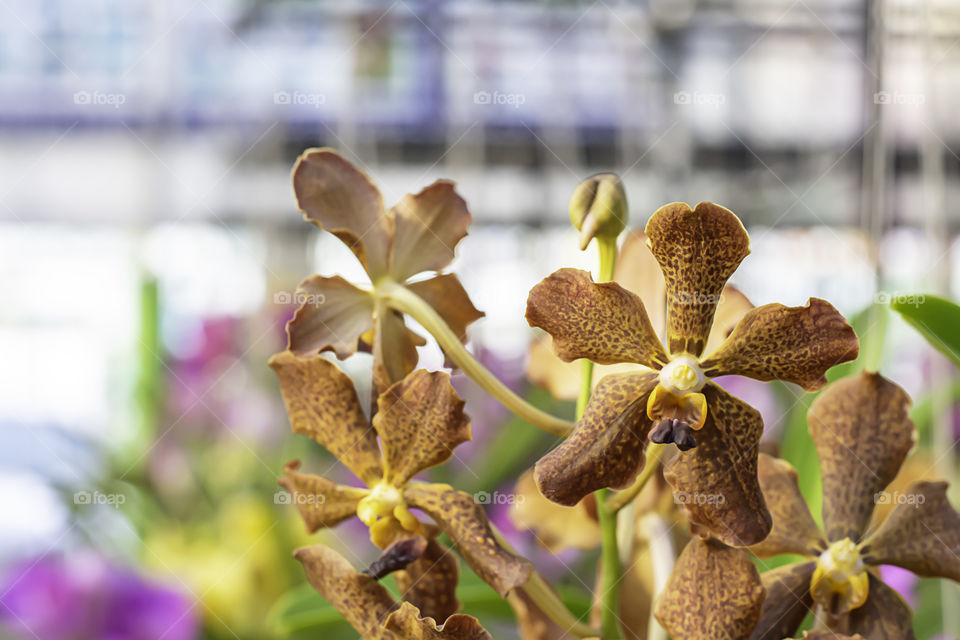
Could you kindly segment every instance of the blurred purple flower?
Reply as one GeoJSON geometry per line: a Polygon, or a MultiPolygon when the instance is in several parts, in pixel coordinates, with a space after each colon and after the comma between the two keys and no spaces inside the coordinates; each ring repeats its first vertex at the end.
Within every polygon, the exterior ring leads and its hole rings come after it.
{"type": "Polygon", "coordinates": [[[914,573],[906,569],[891,565],[884,565],[880,567],[881,578],[884,582],[899,593],[910,606],[911,608],[915,608],[917,604],[914,589],[918,579],[914,573]]]}
{"type": "Polygon", "coordinates": [[[188,598],[180,593],[148,581],[134,572],[113,565],[103,558],[91,553],[81,553],[70,557],[47,557],[21,562],[8,569],[0,581],[0,624],[18,637],[27,639],[62,640],[191,640],[199,635],[199,621],[188,598]]]}

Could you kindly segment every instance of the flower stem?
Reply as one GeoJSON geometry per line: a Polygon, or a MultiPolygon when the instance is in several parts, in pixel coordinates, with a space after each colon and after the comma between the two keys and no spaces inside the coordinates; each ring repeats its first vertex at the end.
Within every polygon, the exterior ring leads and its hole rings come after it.
{"type": "Polygon", "coordinates": [[[657,470],[659,462],[665,448],[665,445],[654,443],[650,443],[647,448],[646,462],[644,467],[633,484],[629,488],[611,495],[608,501],[609,508],[614,512],[618,511],[628,504],[637,496],[657,470]]]}
{"type": "MultiPolygon", "coordinates": [[[[619,620],[619,591],[622,569],[618,549],[616,511],[610,507],[608,500],[609,489],[601,489],[595,493],[598,518],[601,530],[601,576],[600,595],[602,636],[604,640],[619,640],[622,636],[619,620]]],[[[598,235],[597,242],[599,251],[600,267],[597,282],[607,282],[613,279],[617,253],[616,238],[598,235]]],[[[581,417],[586,408],[592,387],[593,362],[583,361],[581,388],[577,404],[577,419],[581,417]]]]}
{"type": "Polygon", "coordinates": [[[376,295],[394,309],[411,317],[423,326],[437,341],[446,354],[453,362],[482,388],[519,417],[539,428],[559,437],[566,437],[574,427],[570,422],[548,414],[535,407],[513,392],[472,356],[463,345],[458,337],[442,318],[428,303],[404,286],[394,282],[387,281],[376,284],[376,295]]]}
{"type": "MultiPolygon", "coordinates": [[[[565,630],[582,638],[597,636],[597,630],[583,623],[569,611],[557,594],[548,586],[546,582],[538,572],[534,572],[528,582],[521,587],[530,599],[555,623],[565,630]]],[[[499,545],[512,553],[517,553],[514,549],[494,525],[490,523],[491,530],[499,545]]]]}

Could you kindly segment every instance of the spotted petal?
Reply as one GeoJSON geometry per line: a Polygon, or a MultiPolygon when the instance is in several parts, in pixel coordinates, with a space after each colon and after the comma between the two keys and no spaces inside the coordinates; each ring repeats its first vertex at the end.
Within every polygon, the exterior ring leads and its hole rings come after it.
{"type": "Polygon", "coordinates": [[[816,562],[801,562],[780,567],[766,572],[761,576],[766,595],[760,617],[751,635],[749,640],[781,640],[787,637],[792,637],[814,604],[810,591],[810,582],[816,566],[816,562]]]}
{"type": "Polygon", "coordinates": [[[289,417],[294,432],[310,436],[324,447],[369,486],[381,479],[380,454],[375,431],[364,416],[353,382],[331,362],[318,357],[302,359],[287,350],[273,356],[269,363],[278,377],[289,417]]]}
{"type": "Polygon", "coordinates": [[[898,497],[901,501],[891,514],[865,542],[865,560],[871,564],[890,564],[900,566],[924,577],[946,577],[960,582],[960,514],[951,507],[946,495],[947,482],[919,482],[911,485],[904,494],[898,497]]]}
{"type": "Polygon", "coordinates": [[[459,567],[456,555],[434,539],[430,539],[422,555],[404,569],[394,574],[403,599],[415,605],[420,611],[420,616],[432,618],[442,623],[459,610],[460,604],[456,597],[456,589],[459,577],[459,567]]]}
{"type": "Polygon", "coordinates": [[[433,618],[425,615],[421,618],[421,612],[413,605],[405,601],[398,609],[389,615],[384,624],[385,629],[394,634],[400,639],[407,640],[492,640],[492,636],[484,630],[477,619],[471,616],[463,614],[458,614],[451,616],[439,627],[433,618]]]}
{"type": "Polygon", "coordinates": [[[291,501],[296,507],[307,526],[308,531],[312,533],[321,528],[331,527],[356,514],[358,502],[369,492],[364,489],[337,484],[323,477],[299,472],[299,461],[293,461],[284,466],[285,476],[280,479],[280,484],[290,493],[291,501]]]}
{"type": "Polygon", "coordinates": [[[408,284],[408,288],[425,301],[439,314],[463,343],[467,338],[467,327],[473,322],[484,316],[484,313],[476,309],[456,275],[450,274],[444,274],[425,280],[408,284]]]}
{"type": "Polygon", "coordinates": [[[293,184],[298,206],[306,219],[334,234],[352,250],[373,280],[387,273],[387,264],[393,230],[393,220],[385,211],[381,194],[369,177],[332,149],[307,149],[297,160],[292,173],[293,184]]]}
{"type": "Polygon", "coordinates": [[[703,352],[711,327],[719,298],[725,283],[750,251],[748,235],[737,216],[721,206],[703,201],[692,210],[686,203],[667,204],[652,215],[646,226],[649,247],[663,270],[667,291],[667,340],[670,354],[688,353],[698,357],[703,352]]]}
{"type": "Polygon", "coordinates": [[[712,540],[696,539],[688,544],[679,558],[655,607],[655,617],[672,637],[687,640],[741,640],[749,635],[759,617],[765,593],[759,575],[746,553],[725,546],[712,540]]]}
{"type": "Polygon", "coordinates": [[[471,495],[440,485],[425,485],[411,484],[404,490],[404,498],[410,506],[418,508],[434,519],[455,545],[474,572],[491,586],[502,596],[527,582],[534,569],[530,562],[511,553],[499,545],[495,539],[484,512],[471,495]]]}
{"type": "Polygon", "coordinates": [[[294,555],[303,565],[310,583],[343,617],[366,640],[395,640],[396,636],[381,627],[389,614],[397,608],[397,604],[387,590],[373,578],[358,572],[338,553],[322,544],[296,550],[294,555]]]}
{"type": "Polygon", "coordinates": [[[646,412],[647,398],[657,383],[658,376],[653,373],[626,373],[606,376],[597,386],[582,417],[577,423],[571,435],[553,450],[538,461],[535,467],[535,478],[540,491],[550,500],[569,506],[575,505],[587,495],[598,489],[606,487],[623,488],[629,485],[643,465],[647,437],[651,424],[646,412]]]}
{"type": "Polygon", "coordinates": [[[909,606],[899,594],[874,575],[869,574],[869,595],[864,605],[851,611],[841,625],[840,631],[851,634],[860,634],[864,640],[915,640],[913,629],[913,616],[909,606]]]}
{"type": "Polygon", "coordinates": [[[385,480],[394,486],[402,486],[417,473],[448,460],[457,445],[470,439],[470,420],[463,410],[464,402],[452,387],[449,374],[442,372],[428,372],[422,369],[412,373],[386,390],[378,399],[378,411],[373,420],[373,425],[380,437],[384,458],[385,469],[384,474],[385,480]]]}
{"type": "Polygon", "coordinates": [[[748,312],[736,326],[730,336],[701,364],[708,376],[735,374],[765,381],[776,379],[797,383],[810,392],[826,386],[825,372],[834,365],[855,359],[859,351],[859,342],[852,328],[833,306],[822,300],[812,297],[804,307],[788,307],[778,304],[763,305],[748,312]]]}
{"type": "Polygon", "coordinates": [[[815,400],[808,414],[809,429],[819,457],[823,482],[823,521],[827,539],[832,542],[848,537],[856,543],[868,524],[874,506],[875,496],[893,480],[916,438],[916,429],[908,415],[911,402],[905,390],[877,374],[864,372],[835,382],[815,400]]]}
{"type": "Polygon", "coordinates": [[[335,352],[338,358],[343,359],[356,352],[361,335],[373,327],[374,300],[370,293],[357,288],[340,277],[323,277],[314,275],[308,278],[299,285],[297,295],[304,300],[286,327],[288,335],[288,348],[300,357],[311,357],[328,350],[335,352]]]}
{"type": "Polygon", "coordinates": [[[675,457],[666,463],[664,475],[673,488],[676,500],[683,504],[688,516],[693,524],[704,528],[721,541],[734,546],[748,546],[762,541],[771,530],[772,522],[761,492],[757,475],[758,446],[763,430],[762,419],[758,411],[711,382],[703,389],[709,409],[705,426],[695,434],[696,447],[687,451],[679,451],[675,457]]]}
{"type": "Polygon", "coordinates": [[[467,228],[471,221],[471,216],[463,199],[458,195],[452,182],[441,179],[414,195],[407,194],[392,209],[395,227],[391,258],[390,273],[395,280],[402,282],[411,276],[424,271],[438,271],[452,262],[456,245],[467,233],[467,228]]]}
{"type": "Polygon", "coordinates": [[[797,471],[787,462],[762,453],[759,457],[758,474],[761,489],[772,518],[773,525],[770,534],[760,543],[750,547],[750,551],[760,557],[769,557],[781,554],[792,554],[815,556],[826,549],[827,545],[799,489],[797,471]]]}
{"type": "Polygon", "coordinates": [[[588,272],[574,269],[560,269],[535,286],[528,297],[526,317],[530,325],[542,328],[552,335],[556,352],[564,361],[586,358],[601,364],[631,362],[658,369],[668,360],[646,314],[643,303],[638,297],[614,282],[594,283],[588,272]]]}

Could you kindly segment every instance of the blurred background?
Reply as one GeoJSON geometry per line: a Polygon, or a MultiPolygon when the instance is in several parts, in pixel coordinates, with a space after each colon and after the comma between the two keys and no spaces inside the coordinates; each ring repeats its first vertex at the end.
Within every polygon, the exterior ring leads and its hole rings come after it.
{"type": "MultiPolygon", "coordinates": [[[[302,571],[289,552],[310,540],[275,484],[286,459],[323,460],[319,446],[291,434],[267,357],[284,347],[291,291],[311,272],[361,280],[359,264],[336,239],[301,221],[288,178],[295,156],[310,146],[332,146],[367,170],[391,203],[439,178],[455,179],[475,218],[453,266],[485,317],[472,327],[471,347],[498,375],[551,411],[573,412],[524,381],[524,364],[532,332],[522,318],[528,289],[559,266],[593,267],[593,252],[579,253],[566,202],[578,181],[597,171],[616,171],[625,181],[636,228],[664,202],[712,200],[738,212],[751,233],[753,250],[733,280],[755,303],[803,304],[810,295],[828,298],[880,347],[875,366],[915,396],[922,468],[954,477],[956,369],[885,308],[889,300],[922,292],[960,298],[960,254],[955,243],[960,211],[960,6],[948,0],[674,0],[567,2],[220,0],[0,0],[0,522],[0,637],[50,640],[353,637],[303,584],[302,571]]],[[[442,477],[469,491],[505,486],[554,444],[457,377],[473,418],[475,439],[442,477]]],[[[803,438],[806,401],[796,388],[769,386],[742,391],[764,411],[769,438],[812,480],[804,489],[813,504],[819,500],[815,459],[803,438]]],[[[960,624],[956,586],[904,578],[895,584],[916,607],[918,636],[956,638],[960,624]]],[[[490,510],[519,546],[587,608],[595,555],[538,552],[529,535],[514,531],[499,505],[490,510]]],[[[474,613],[492,627],[505,612],[481,583],[471,583],[474,613]]],[[[364,536],[363,528],[349,525],[312,539],[333,544],[364,536]]],[[[369,360],[360,354],[343,365],[368,389],[369,360]]],[[[375,555],[367,543],[350,547],[357,566],[375,555]]],[[[437,348],[423,347],[426,367],[443,366],[437,348]]]]}

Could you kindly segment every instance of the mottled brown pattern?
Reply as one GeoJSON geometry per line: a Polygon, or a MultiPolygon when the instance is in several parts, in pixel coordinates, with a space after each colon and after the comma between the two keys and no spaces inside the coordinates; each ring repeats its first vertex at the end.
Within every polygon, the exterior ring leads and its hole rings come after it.
{"type": "Polygon", "coordinates": [[[691,522],[704,528],[719,540],[734,546],[748,546],[762,541],[771,530],[771,518],[762,496],[757,476],[758,445],[764,428],[759,412],[711,382],[703,389],[709,408],[706,425],[696,434],[697,446],[689,451],[681,452],[665,464],[664,475],[673,488],[677,500],[682,503],[691,522]]]}
{"type": "Polygon", "coordinates": [[[454,447],[471,439],[470,420],[463,410],[465,403],[451,386],[449,373],[441,372],[428,372],[421,369],[410,374],[386,390],[378,399],[378,411],[373,420],[373,425],[379,435],[384,459],[384,479],[394,486],[401,486],[419,472],[448,460],[452,455],[454,447]]]}
{"type": "Polygon", "coordinates": [[[331,362],[318,357],[302,359],[288,351],[273,355],[269,363],[278,377],[291,424],[294,431],[311,437],[327,449],[369,486],[381,479],[380,454],[375,431],[364,416],[353,382],[331,362]]]}
{"type": "Polygon", "coordinates": [[[335,352],[338,358],[343,359],[356,352],[361,335],[374,326],[372,317],[374,302],[369,292],[358,289],[339,276],[332,277],[310,276],[298,286],[298,294],[305,295],[305,300],[287,324],[288,348],[298,356],[306,358],[328,350],[335,352]]]}
{"type": "Polygon", "coordinates": [[[742,640],[747,637],[759,617],[764,596],[764,592],[758,572],[745,552],[730,548],[711,540],[696,539],[689,543],[677,561],[664,590],[655,604],[655,617],[673,638],[685,640],[742,640]]]}
{"type": "Polygon", "coordinates": [[[569,506],[575,505],[588,494],[603,487],[623,488],[629,485],[643,465],[647,436],[651,424],[646,412],[647,397],[657,383],[657,375],[653,373],[611,374],[602,379],[594,391],[583,415],[568,438],[535,464],[535,478],[540,491],[550,500],[569,506]]]}
{"type": "Polygon", "coordinates": [[[419,609],[421,616],[432,618],[441,623],[460,609],[460,604],[456,597],[456,589],[459,577],[459,565],[456,555],[432,538],[428,543],[422,556],[403,570],[394,574],[402,599],[411,603],[419,609]]]}
{"type": "Polygon", "coordinates": [[[663,206],[652,215],[646,226],[649,247],[663,270],[667,289],[667,342],[671,354],[689,353],[697,357],[702,353],[711,327],[717,303],[725,283],[750,251],[749,237],[737,216],[721,206],[707,202],[700,202],[692,211],[687,204],[678,202],[663,206]]]}
{"type": "Polygon", "coordinates": [[[865,542],[865,561],[875,565],[890,564],[897,565],[924,577],[946,577],[960,582],[960,514],[951,507],[946,494],[947,482],[917,482],[907,488],[904,497],[908,500],[898,505],[890,515],[865,542]]]}
{"type": "Polygon", "coordinates": [[[446,274],[407,285],[410,290],[423,299],[440,315],[463,343],[467,340],[467,327],[472,323],[486,314],[476,309],[456,275],[450,274],[446,274]]]}
{"type": "Polygon", "coordinates": [[[453,260],[455,247],[466,234],[472,218],[463,199],[456,192],[453,182],[440,180],[425,188],[415,195],[407,194],[392,208],[395,226],[395,232],[390,263],[390,273],[397,281],[403,281],[415,274],[425,271],[439,271],[453,260]]]}
{"type": "Polygon", "coordinates": [[[495,539],[483,510],[469,494],[436,485],[409,485],[404,492],[404,498],[411,506],[421,509],[437,522],[442,530],[446,533],[475,573],[494,588],[501,596],[526,583],[533,571],[533,567],[530,562],[511,553],[500,546],[495,539]]]}
{"type": "Polygon", "coordinates": [[[760,306],[747,313],[720,347],[703,362],[702,366],[709,376],[737,374],[765,381],[777,379],[796,383],[811,392],[826,385],[825,372],[832,366],[855,359],[859,351],[859,342],[852,328],[834,307],[824,300],[811,298],[804,307],[787,307],[777,303],[760,306]]]}
{"type": "Polygon", "coordinates": [[[873,575],[869,575],[869,595],[864,605],[852,611],[841,621],[836,630],[843,633],[861,635],[864,640],[915,640],[913,629],[913,615],[908,605],[899,594],[873,575]]]}
{"type": "Polygon", "coordinates": [[[365,173],[358,169],[332,149],[307,149],[297,160],[292,173],[293,186],[298,206],[306,219],[334,234],[354,252],[372,278],[385,274],[393,231],[393,219],[386,214],[381,193],[365,173]]]}
{"type": "Polygon", "coordinates": [[[857,542],[868,523],[874,507],[874,497],[893,480],[916,438],[916,429],[908,415],[911,400],[903,389],[875,373],[864,372],[834,383],[815,400],[808,414],[809,429],[819,457],[823,482],[823,522],[828,541],[833,542],[848,537],[857,542]]]}
{"type": "Polygon", "coordinates": [[[310,583],[344,618],[366,640],[401,640],[396,635],[382,628],[382,623],[398,606],[385,588],[374,579],[356,571],[347,560],[331,549],[321,544],[296,550],[294,555],[303,565],[310,583]]]}
{"type": "Polygon", "coordinates": [[[641,299],[614,282],[594,283],[589,272],[566,268],[558,270],[535,286],[528,296],[526,316],[529,325],[542,328],[552,335],[556,352],[564,361],[586,358],[601,364],[632,362],[658,369],[668,361],[662,346],[653,330],[641,299]]]}
{"type": "Polygon", "coordinates": [[[762,453],[759,457],[758,474],[761,489],[772,518],[773,525],[770,534],[760,543],[750,547],[750,551],[760,557],[769,557],[785,553],[814,556],[825,550],[827,545],[799,489],[797,471],[787,462],[762,453]]]}
{"type": "Polygon", "coordinates": [[[421,617],[415,606],[405,602],[394,612],[390,614],[385,623],[385,628],[403,640],[492,640],[492,636],[482,628],[478,620],[471,616],[463,614],[452,615],[439,628],[435,620],[427,616],[421,617]]]}
{"type": "Polygon", "coordinates": [[[793,636],[814,604],[810,592],[810,582],[816,566],[816,562],[802,562],[784,566],[763,573],[761,577],[766,593],[760,617],[750,636],[750,640],[780,640],[793,636]]]}
{"type": "Polygon", "coordinates": [[[320,476],[298,472],[300,461],[291,461],[284,466],[284,475],[279,482],[289,493],[293,502],[307,526],[308,531],[312,533],[321,528],[331,527],[354,515],[359,501],[367,494],[367,490],[337,484],[320,476]]]}

